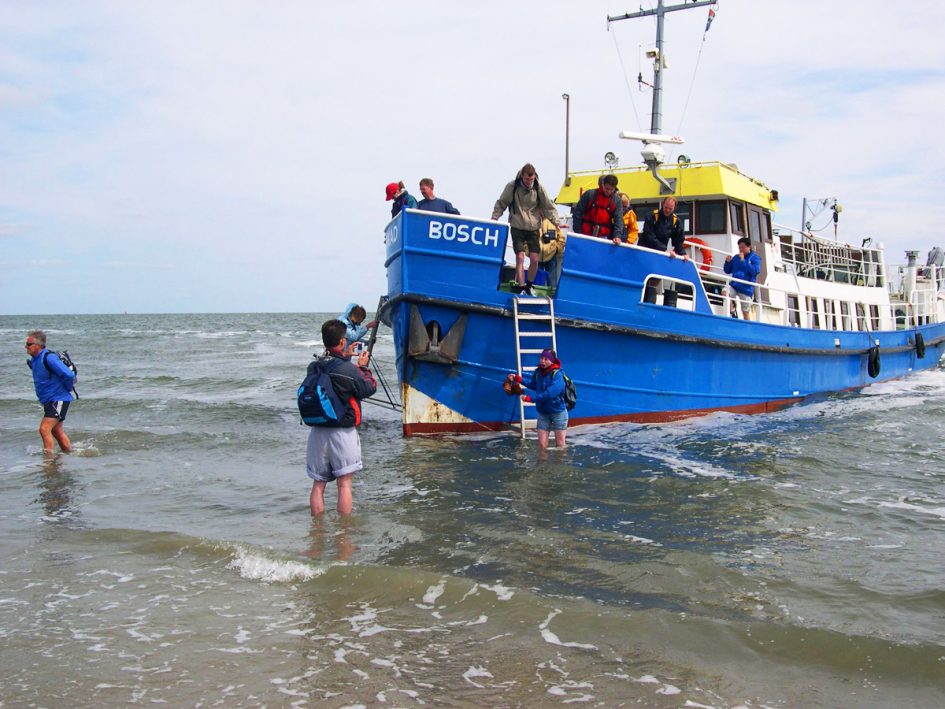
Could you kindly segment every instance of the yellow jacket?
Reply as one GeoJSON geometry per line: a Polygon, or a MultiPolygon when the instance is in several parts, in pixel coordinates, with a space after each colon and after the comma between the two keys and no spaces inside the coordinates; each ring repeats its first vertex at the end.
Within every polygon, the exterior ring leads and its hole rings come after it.
{"type": "Polygon", "coordinates": [[[639,236],[639,231],[636,214],[631,204],[624,212],[623,217],[627,235],[626,239],[626,243],[631,244],[636,244],[639,236]]]}
{"type": "Polygon", "coordinates": [[[540,238],[540,262],[546,262],[563,253],[565,247],[566,237],[564,231],[559,228],[546,218],[542,220],[541,231],[541,236],[553,231],[555,232],[555,238],[550,241],[546,242],[544,238],[540,238]]]}

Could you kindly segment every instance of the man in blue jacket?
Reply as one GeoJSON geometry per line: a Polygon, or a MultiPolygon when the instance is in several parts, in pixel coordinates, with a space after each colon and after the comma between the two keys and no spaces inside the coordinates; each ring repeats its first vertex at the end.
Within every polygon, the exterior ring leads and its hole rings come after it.
{"type": "MultiPolygon", "coordinates": [[[[761,261],[759,256],[751,250],[750,240],[746,237],[738,239],[738,247],[739,253],[732,256],[727,256],[723,266],[724,272],[741,281],[754,282],[761,270],[761,261]]],[[[754,292],[754,287],[748,283],[736,282],[731,282],[729,286],[730,296],[740,304],[743,319],[749,320],[754,292]]]]}
{"type": "Polygon", "coordinates": [[[27,363],[31,368],[37,397],[45,410],[39,428],[44,450],[47,454],[54,453],[56,441],[63,452],[71,452],[71,443],[64,430],[63,425],[70,403],[74,399],[72,392],[76,376],[62,361],[56,353],[46,349],[46,334],[41,330],[33,330],[27,334],[25,346],[30,358],[27,363]]]}

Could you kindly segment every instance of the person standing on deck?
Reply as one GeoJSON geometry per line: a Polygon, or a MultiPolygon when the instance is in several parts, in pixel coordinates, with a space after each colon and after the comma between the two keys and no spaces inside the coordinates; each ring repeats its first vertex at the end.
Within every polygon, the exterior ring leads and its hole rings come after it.
{"type": "MultiPolygon", "coordinates": [[[[761,259],[751,248],[750,241],[748,237],[743,237],[738,240],[738,253],[733,256],[727,256],[723,268],[724,272],[739,280],[754,282],[761,270],[761,259]]],[[[729,286],[729,295],[739,303],[743,319],[749,320],[754,292],[754,287],[745,283],[731,282],[729,286]]]]}
{"type": "Polygon", "coordinates": [[[516,281],[520,291],[531,295],[533,282],[540,258],[540,233],[542,216],[559,225],[559,217],[554,204],[538,181],[535,167],[527,162],[513,180],[506,185],[495,204],[491,219],[496,220],[508,209],[509,215],[510,234],[516,259],[516,281]],[[528,276],[526,281],[524,267],[524,259],[526,251],[529,257],[528,276]]]}
{"type": "Polygon", "coordinates": [[[54,453],[56,441],[63,452],[71,452],[71,443],[64,430],[63,424],[70,404],[74,399],[72,392],[75,381],[75,373],[65,365],[56,353],[46,349],[46,334],[41,330],[33,330],[27,334],[25,345],[26,351],[30,358],[27,363],[32,372],[36,395],[44,410],[39,429],[45,454],[54,453]]]}
{"type": "Polygon", "coordinates": [[[603,238],[611,238],[614,244],[621,244],[624,239],[623,205],[615,195],[618,182],[616,175],[608,174],[599,179],[598,188],[584,192],[575,207],[573,213],[573,230],[577,233],[603,238]]]}
{"type": "Polygon", "coordinates": [[[417,208],[417,202],[415,198],[408,193],[403,181],[389,183],[386,187],[386,201],[394,201],[391,210],[391,218],[396,217],[403,208],[417,208]]]}
{"type": "Polygon", "coordinates": [[[459,210],[454,207],[451,203],[443,199],[436,197],[434,193],[434,181],[430,178],[424,178],[420,180],[419,187],[423,199],[419,201],[417,208],[424,211],[460,215],[459,210]]]}
{"type": "Polygon", "coordinates": [[[662,201],[660,209],[654,210],[645,220],[643,231],[639,238],[638,245],[654,250],[665,251],[670,258],[680,257],[685,261],[689,259],[685,251],[684,244],[685,237],[682,223],[674,213],[677,203],[675,197],[667,196],[662,201]],[[672,248],[668,248],[671,242],[672,248]]]}
{"type": "Polygon", "coordinates": [[[623,209],[623,218],[625,227],[626,243],[631,244],[637,244],[639,237],[639,230],[636,213],[630,204],[630,196],[623,192],[619,192],[618,197],[621,201],[623,209]]]}

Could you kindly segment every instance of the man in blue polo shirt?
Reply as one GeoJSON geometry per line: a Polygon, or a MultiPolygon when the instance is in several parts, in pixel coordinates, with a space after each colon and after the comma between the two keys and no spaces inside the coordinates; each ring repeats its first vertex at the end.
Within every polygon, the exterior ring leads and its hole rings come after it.
{"type": "Polygon", "coordinates": [[[419,187],[423,199],[418,202],[417,208],[425,211],[459,215],[460,213],[451,203],[443,199],[436,197],[434,193],[434,181],[430,178],[424,178],[420,180],[419,187]]]}
{"type": "Polygon", "coordinates": [[[25,346],[30,358],[27,363],[31,367],[37,398],[45,410],[39,428],[44,450],[47,454],[54,452],[56,441],[63,452],[71,452],[71,444],[64,430],[63,425],[70,403],[74,398],[72,392],[75,380],[75,373],[66,366],[56,353],[46,349],[46,334],[41,330],[33,330],[27,334],[25,346]]]}

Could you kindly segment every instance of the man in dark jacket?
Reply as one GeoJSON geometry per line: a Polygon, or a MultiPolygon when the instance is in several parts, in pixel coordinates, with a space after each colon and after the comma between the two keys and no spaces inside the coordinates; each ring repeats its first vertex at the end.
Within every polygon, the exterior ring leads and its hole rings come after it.
{"type": "Polygon", "coordinates": [[[306,463],[307,474],[314,481],[310,496],[311,515],[321,514],[324,510],[324,489],[330,481],[336,481],[338,490],[337,511],[343,515],[350,514],[352,507],[352,474],[362,469],[361,448],[357,427],[361,422],[360,401],[373,395],[376,390],[376,384],[368,366],[370,354],[365,350],[359,357],[355,366],[345,354],[346,343],[346,325],[336,318],[322,325],[322,339],[327,351],[324,360],[336,360],[329,374],[334,392],[344,405],[344,413],[333,426],[311,426],[308,440],[306,463]]]}
{"type": "Polygon", "coordinates": [[[669,257],[674,258],[678,255],[684,260],[688,260],[683,243],[685,239],[682,222],[674,213],[676,206],[676,199],[670,195],[663,199],[660,209],[647,216],[642,233],[639,238],[638,245],[655,250],[666,251],[669,257]],[[672,249],[668,248],[671,241],[672,249]]]}

